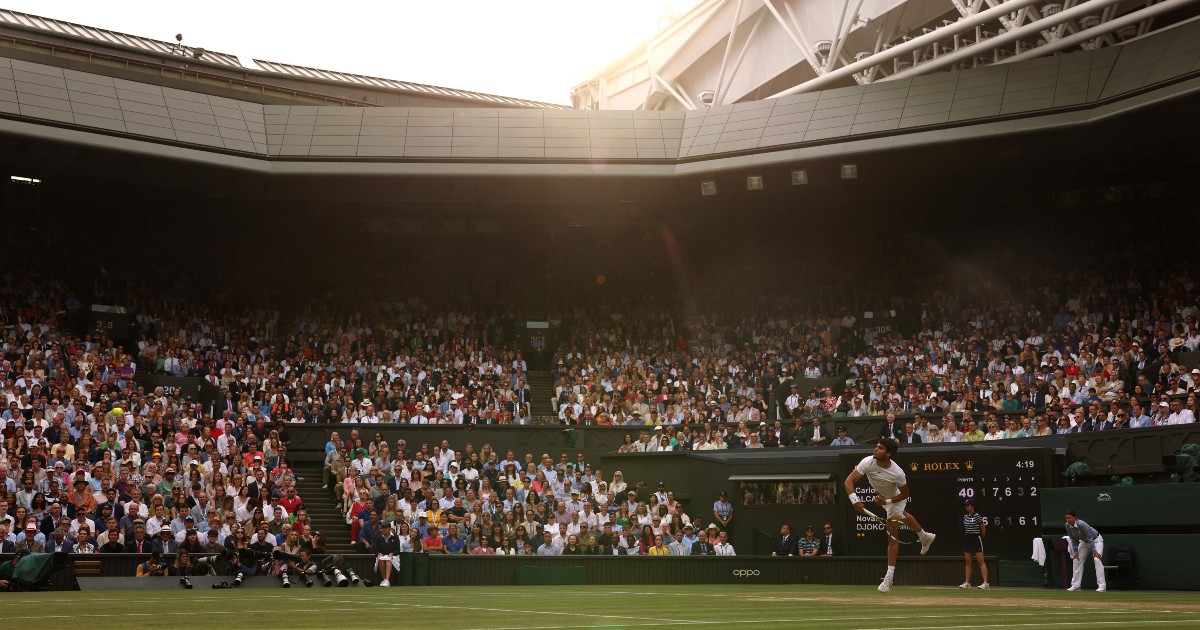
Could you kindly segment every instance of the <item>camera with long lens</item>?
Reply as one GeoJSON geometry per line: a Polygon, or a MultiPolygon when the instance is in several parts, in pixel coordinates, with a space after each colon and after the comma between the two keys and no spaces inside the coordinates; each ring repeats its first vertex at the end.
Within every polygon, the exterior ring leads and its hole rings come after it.
{"type": "Polygon", "coordinates": [[[216,554],[208,556],[194,557],[190,563],[189,572],[193,575],[212,575],[216,574],[215,563],[223,556],[216,554]]]}
{"type": "MultiPolygon", "coordinates": [[[[332,555],[325,559],[321,568],[322,572],[327,575],[338,587],[346,587],[350,585],[351,580],[346,573],[352,573],[348,566],[341,555],[332,555]]],[[[357,576],[355,576],[355,583],[357,583],[357,576]]]]}
{"type": "Polygon", "coordinates": [[[271,552],[259,551],[247,548],[238,550],[239,559],[245,564],[248,564],[252,562],[267,562],[273,559],[271,552]]]}
{"type": "Polygon", "coordinates": [[[274,560],[282,562],[290,562],[298,564],[298,565],[303,563],[302,559],[299,555],[287,553],[279,549],[275,549],[271,554],[274,560]]]}
{"type": "MultiPolygon", "coordinates": [[[[349,579],[349,583],[357,586],[360,582],[369,587],[375,584],[370,580],[360,578],[350,565],[345,560],[343,556],[339,555],[331,556],[332,563],[335,569],[340,569],[349,579]]],[[[343,584],[339,583],[339,586],[346,586],[343,584]]]]}
{"type": "Polygon", "coordinates": [[[184,576],[185,577],[180,577],[179,581],[180,585],[187,589],[192,589],[193,585],[188,577],[184,576]]]}
{"type": "Polygon", "coordinates": [[[330,567],[326,569],[334,582],[340,587],[345,587],[349,586],[350,580],[338,567],[330,567]]]}
{"type": "Polygon", "coordinates": [[[210,587],[213,589],[231,589],[235,587],[229,581],[223,581],[214,584],[210,587]]]}

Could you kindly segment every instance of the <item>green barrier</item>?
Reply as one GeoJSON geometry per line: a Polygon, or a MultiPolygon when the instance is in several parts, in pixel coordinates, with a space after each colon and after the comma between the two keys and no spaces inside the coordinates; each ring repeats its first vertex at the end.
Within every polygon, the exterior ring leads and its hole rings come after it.
{"type": "Polygon", "coordinates": [[[517,571],[517,585],[583,585],[587,583],[587,569],[583,566],[520,566],[517,571]]]}
{"type": "Polygon", "coordinates": [[[1200,534],[1165,535],[1161,534],[1106,534],[1101,530],[1106,546],[1105,565],[1120,565],[1114,559],[1112,551],[1115,547],[1128,547],[1134,550],[1134,569],[1138,578],[1138,584],[1132,583],[1128,566],[1109,573],[1110,588],[1124,590],[1133,588],[1175,590],[1200,590],[1200,557],[1192,551],[1200,547],[1200,534]]]}
{"type": "Polygon", "coordinates": [[[412,586],[414,582],[415,557],[417,554],[410,552],[403,552],[399,554],[400,558],[400,571],[399,584],[403,586],[412,586]]]}
{"type": "Polygon", "coordinates": [[[1068,488],[1044,488],[1040,496],[1045,527],[1059,529],[1065,526],[1064,514],[1067,509],[1075,509],[1080,518],[1096,528],[1110,527],[1193,526],[1200,524],[1200,503],[1195,500],[1200,487],[1192,484],[1156,484],[1147,485],[1068,488]]]}
{"type": "Polygon", "coordinates": [[[1006,560],[998,561],[999,579],[996,583],[1001,586],[1009,586],[1036,587],[1044,585],[1044,568],[1031,560],[1022,561],[1006,560]]]}
{"type": "MultiPolygon", "coordinates": [[[[1193,484],[1158,484],[1146,485],[1073,488],[1046,488],[1040,493],[1046,535],[1059,536],[1065,531],[1064,512],[1073,508],[1080,518],[1099,531],[1105,542],[1105,565],[1120,568],[1110,569],[1110,588],[1132,588],[1182,590],[1200,590],[1200,554],[1190,552],[1200,546],[1200,534],[1192,534],[1200,524],[1200,503],[1195,500],[1198,485],[1193,484]],[[1120,558],[1113,554],[1121,550],[1120,558]]],[[[1085,566],[1084,586],[1095,585],[1093,563],[1088,561],[1085,566]]],[[[1059,583],[1060,559],[1052,557],[1054,580],[1059,583]]]]}
{"type": "Polygon", "coordinates": [[[422,553],[413,553],[414,558],[412,563],[413,569],[412,584],[416,586],[430,586],[429,567],[430,560],[428,554],[422,553]]]}

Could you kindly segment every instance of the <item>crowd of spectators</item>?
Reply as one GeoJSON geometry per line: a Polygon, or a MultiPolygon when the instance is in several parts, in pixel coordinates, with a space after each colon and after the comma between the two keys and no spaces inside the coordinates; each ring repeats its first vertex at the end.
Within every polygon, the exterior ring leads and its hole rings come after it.
{"type": "MultiPolygon", "coordinates": [[[[593,301],[573,300],[554,317],[565,331],[551,365],[556,387],[553,404],[561,422],[604,425],[738,424],[742,444],[730,441],[728,427],[721,428],[723,443],[734,448],[748,443],[758,424],[782,420],[787,429],[774,425],[775,445],[790,445],[802,435],[792,427],[798,418],[810,433],[812,419],[873,416],[888,419],[888,432],[901,437],[904,427],[893,422],[895,416],[934,416],[935,424],[951,413],[959,428],[971,417],[985,433],[994,414],[1020,413],[1031,421],[1025,429],[1020,418],[1006,435],[1162,425],[1194,421],[1200,370],[1192,353],[1200,349],[1196,279],[1187,267],[1140,257],[1127,266],[1111,262],[1136,256],[1126,245],[1116,244],[1102,256],[1078,253],[1081,272],[1055,273],[1056,263],[1035,257],[1036,246],[988,259],[965,252],[911,252],[885,266],[850,259],[840,266],[788,267],[767,251],[740,265],[728,261],[673,294],[678,303],[664,305],[642,291],[607,300],[602,290],[593,301]],[[767,289],[749,280],[781,268],[797,287],[767,289]]],[[[997,420],[1001,435],[1009,427],[997,420]]]]}
{"type": "MultiPolygon", "coordinates": [[[[205,274],[197,261],[115,270],[89,268],[86,278],[12,266],[1,278],[0,443],[1,542],[18,547],[102,551],[148,544],[164,549],[282,545],[294,533],[297,545],[321,549],[320,536],[309,527],[287,463],[287,425],[300,422],[477,424],[530,422],[536,405],[527,382],[529,366],[514,336],[521,284],[509,275],[524,264],[487,254],[446,261],[434,272],[394,277],[422,253],[387,264],[391,250],[364,251],[354,282],[319,283],[298,307],[273,289],[242,295],[228,287],[254,281],[239,263],[205,274]],[[137,384],[143,373],[202,377],[222,392],[211,406],[137,384]],[[133,315],[133,338],[125,344],[86,328],[85,303],[124,304],[133,315]],[[470,286],[470,294],[441,289],[470,286]]],[[[831,265],[779,262],[771,252],[739,257],[735,248],[706,262],[691,248],[638,245],[601,283],[577,249],[549,254],[543,287],[558,342],[548,363],[557,387],[551,405],[563,423],[640,426],[621,450],[709,449],[832,443],[842,438],[829,417],[880,416],[889,432],[906,441],[970,441],[1195,422],[1200,371],[1184,367],[1186,354],[1200,350],[1196,280],[1189,266],[1148,260],[1112,265],[1108,256],[1125,257],[1119,244],[1101,257],[1080,252],[1078,270],[1057,274],[1058,266],[1021,254],[965,258],[945,252],[909,252],[893,265],[854,259],[831,265]],[[866,310],[895,315],[891,327],[863,326],[866,310]],[[764,292],[765,276],[786,273],[789,283],[764,292]],[[819,390],[800,391],[805,378],[838,381],[819,390]]],[[[293,268],[263,272],[272,286],[330,271],[322,260],[300,261],[293,268]]],[[[454,472],[433,467],[430,474],[470,477],[485,481],[486,459],[454,472]]],[[[605,511],[631,501],[601,502],[600,478],[591,478],[588,495],[605,511]]],[[[385,455],[418,471],[417,452],[385,455]]],[[[546,479],[536,496],[562,492],[546,479]]],[[[353,492],[343,507],[356,520],[353,492]]],[[[649,491],[634,496],[649,508],[649,491]]]]}
{"type": "Polygon", "coordinates": [[[139,387],[134,380],[137,356],[103,337],[72,335],[62,329],[80,309],[80,302],[58,283],[33,275],[9,274],[1,291],[0,318],[5,326],[0,393],[2,437],[0,444],[0,552],[141,553],[208,555],[251,548],[268,552],[288,544],[318,552],[325,548],[324,536],[314,529],[295,486],[297,479],[287,460],[287,426],[264,417],[215,417],[196,403],[139,387]]]}
{"type": "Polygon", "coordinates": [[[471,442],[457,449],[447,441],[410,447],[403,438],[390,445],[378,434],[366,441],[358,428],[351,428],[345,438],[335,431],[326,445],[326,485],[338,500],[351,527],[350,540],[361,553],[405,553],[535,555],[736,555],[727,538],[733,511],[723,492],[710,511],[698,504],[689,510],[662,481],[655,488],[642,481],[630,482],[617,470],[610,477],[587,461],[582,453],[552,457],[549,453],[499,454],[486,444],[477,451],[471,442]]]}

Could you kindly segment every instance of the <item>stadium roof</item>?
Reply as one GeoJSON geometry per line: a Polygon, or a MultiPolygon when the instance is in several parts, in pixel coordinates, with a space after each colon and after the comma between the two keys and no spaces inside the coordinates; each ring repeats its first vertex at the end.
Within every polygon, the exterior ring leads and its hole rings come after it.
{"type": "Polygon", "coordinates": [[[270,61],[254,59],[255,64],[264,71],[320,80],[350,83],[379,88],[399,90],[428,95],[451,97],[484,102],[499,106],[508,105],[546,109],[572,109],[570,106],[442,87],[328,70],[270,61]]]}
{"type": "MultiPolygon", "coordinates": [[[[111,45],[130,48],[144,52],[168,55],[191,55],[199,49],[183,47],[182,45],[78,24],[4,9],[0,9],[0,22],[15,26],[49,32],[59,35],[111,45]]],[[[243,68],[237,56],[204,49],[202,56],[196,58],[202,61],[224,66],[243,68]]]]}
{"type": "Polygon", "coordinates": [[[572,107],[564,105],[430,85],[255,59],[256,69],[243,66],[237,55],[148,38],[0,8],[0,26],[10,26],[96,44],[182,59],[188,62],[199,61],[243,72],[283,75],[299,78],[405,92],[416,95],[458,99],[495,107],[512,107],[566,110],[572,107]]]}

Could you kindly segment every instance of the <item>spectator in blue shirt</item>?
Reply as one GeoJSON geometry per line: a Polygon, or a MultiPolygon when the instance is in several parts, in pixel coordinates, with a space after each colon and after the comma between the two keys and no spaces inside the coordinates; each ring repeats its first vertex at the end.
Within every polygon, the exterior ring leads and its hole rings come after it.
{"type": "Polygon", "coordinates": [[[454,524],[450,524],[448,528],[448,534],[442,541],[447,554],[461,554],[465,553],[466,545],[466,541],[459,537],[458,527],[454,524]]]}

